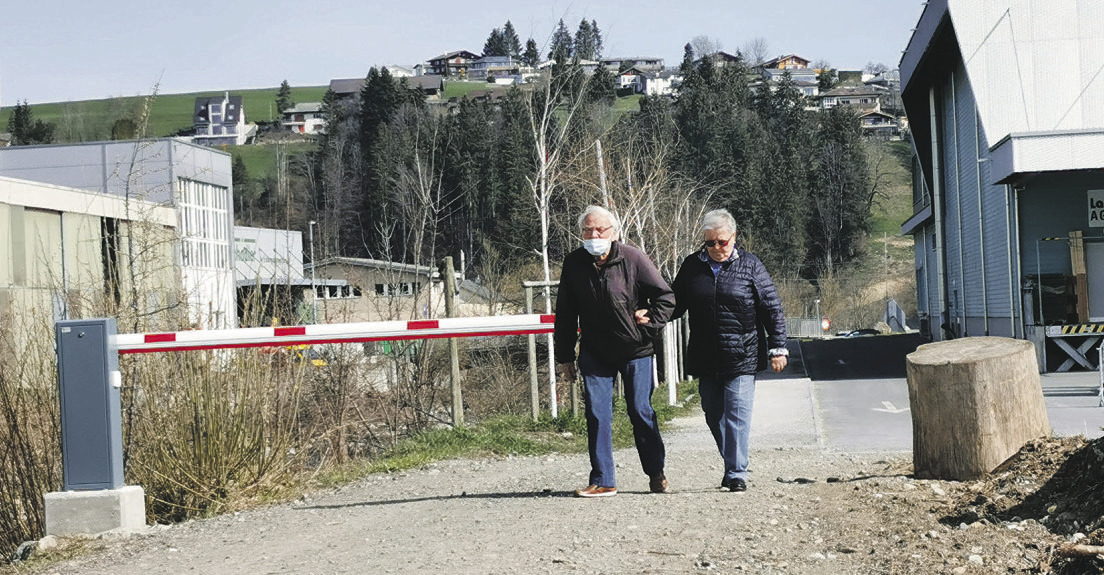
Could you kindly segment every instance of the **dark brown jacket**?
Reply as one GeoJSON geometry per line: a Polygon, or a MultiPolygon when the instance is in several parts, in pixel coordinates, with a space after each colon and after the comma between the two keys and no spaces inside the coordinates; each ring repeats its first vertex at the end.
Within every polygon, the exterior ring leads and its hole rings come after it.
{"type": "Polygon", "coordinates": [[[608,365],[617,366],[629,360],[650,356],[654,353],[653,342],[660,330],[668,321],[674,308],[674,294],[652,261],[641,250],[615,240],[606,262],[601,267],[594,265],[594,259],[585,249],[579,248],[565,256],[556,303],[555,334],[555,355],[557,363],[570,363],[576,359],[575,347],[578,332],[581,336],[580,346],[608,365]],[[637,309],[649,309],[650,324],[641,325],[636,324],[634,314],[637,309]]]}

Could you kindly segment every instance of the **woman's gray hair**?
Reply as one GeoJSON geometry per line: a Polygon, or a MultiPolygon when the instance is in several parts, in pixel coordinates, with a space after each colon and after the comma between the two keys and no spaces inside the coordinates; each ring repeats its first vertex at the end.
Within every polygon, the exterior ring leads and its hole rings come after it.
{"type": "Polygon", "coordinates": [[[708,212],[703,216],[700,228],[700,232],[704,236],[705,232],[710,231],[728,231],[734,233],[736,232],[736,223],[734,218],[726,209],[716,209],[708,212]]]}
{"type": "Polygon", "coordinates": [[[584,223],[587,217],[594,214],[607,218],[614,231],[613,238],[620,238],[621,225],[618,217],[606,208],[596,205],[588,205],[578,218],[578,227],[581,234],[583,233],[584,223]]]}

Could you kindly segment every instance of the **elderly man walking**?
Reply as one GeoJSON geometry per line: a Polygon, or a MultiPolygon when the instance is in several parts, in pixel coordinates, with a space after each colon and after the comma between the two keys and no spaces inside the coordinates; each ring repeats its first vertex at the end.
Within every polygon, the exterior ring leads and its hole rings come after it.
{"type": "Polygon", "coordinates": [[[588,486],[575,492],[580,497],[611,496],[617,494],[612,445],[613,394],[614,376],[620,372],[624,383],[626,405],[643,471],[649,476],[651,492],[668,492],[668,482],[664,474],[665,452],[656,414],[651,406],[654,340],[674,310],[674,294],[654,264],[641,250],[620,241],[620,223],[615,215],[604,208],[591,205],[577,218],[584,246],[569,253],[564,259],[556,305],[555,336],[556,359],[563,377],[574,383],[576,375],[576,342],[579,337],[578,371],[582,373],[585,389],[585,412],[591,468],[588,486]]]}

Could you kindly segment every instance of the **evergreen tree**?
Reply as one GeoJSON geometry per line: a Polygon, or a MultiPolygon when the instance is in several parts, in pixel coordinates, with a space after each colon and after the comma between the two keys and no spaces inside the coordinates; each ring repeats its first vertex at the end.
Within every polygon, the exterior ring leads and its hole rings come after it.
{"type": "Polygon", "coordinates": [[[384,256],[389,248],[377,230],[396,224],[396,219],[390,199],[392,195],[390,176],[395,158],[387,130],[387,124],[403,102],[403,97],[388,70],[373,68],[368,73],[364,87],[360,94],[359,135],[362,166],[361,215],[371,218],[354,232],[359,234],[360,246],[356,255],[367,255],[384,256]]]}
{"type": "Polygon", "coordinates": [[[526,97],[516,85],[510,89],[501,105],[501,128],[498,136],[496,172],[501,190],[502,198],[493,230],[495,242],[503,248],[503,254],[518,263],[530,262],[533,246],[540,244],[540,226],[529,181],[534,177],[537,167],[535,148],[528,109],[525,102],[526,97]]]}
{"type": "Polygon", "coordinates": [[[550,49],[548,57],[553,60],[562,65],[567,63],[572,56],[573,43],[573,39],[562,19],[560,19],[556,29],[552,36],[550,49]]]}
{"type": "Polygon", "coordinates": [[[588,80],[587,91],[587,98],[592,103],[604,102],[611,105],[616,98],[616,77],[603,65],[599,64],[588,80]]]}
{"type": "Polygon", "coordinates": [[[232,184],[236,223],[240,225],[252,226],[258,223],[254,221],[255,211],[255,204],[258,198],[257,189],[252,180],[242,156],[235,154],[232,166],[232,184]]]}
{"type": "Polygon", "coordinates": [[[814,138],[813,169],[810,179],[809,201],[812,206],[808,227],[807,270],[811,275],[832,274],[836,267],[855,258],[861,251],[861,241],[869,226],[869,214],[874,192],[870,180],[857,113],[849,106],[837,106],[819,114],[814,138]]]}
{"type": "Polygon", "coordinates": [[[508,55],[516,59],[520,58],[522,50],[520,40],[511,22],[507,20],[503,28],[502,33],[507,49],[507,55],[508,55]]]}
{"type": "Polygon", "coordinates": [[[756,230],[757,247],[761,257],[779,274],[792,277],[800,272],[805,260],[808,183],[813,128],[810,113],[804,110],[804,97],[787,73],[773,90],[763,85],[754,98],[755,115],[749,124],[749,141],[756,143],[748,150],[747,191],[747,224],[756,230]]]}
{"type": "Polygon", "coordinates": [[[584,19],[580,23],[574,38],[574,53],[575,57],[581,60],[595,60],[595,40],[593,31],[590,22],[584,19]]]}
{"type": "Polygon", "coordinates": [[[540,56],[536,42],[531,37],[527,41],[525,50],[521,57],[522,62],[528,66],[535,67],[539,64],[540,56]]]}
{"type": "Polygon", "coordinates": [[[604,45],[600,29],[597,24],[596,20],[591,20],[591,31],[593,38],[593,42],[594,50],[592,59],[599,59],[602,57],[604,45]]]}
{"type": "Polygon", "coordinates": [[[580,23],[574,39],[574,48],[575,56],[580,59],[593,60],[601,59],[602,49],[602,41],[600,32],[596,20],[588,21],[584,19],[580,23]]]}
{"type": "Polygon", "coordinates": [[[484,57],[491,56],[506,56],[510,53],[506,38],[500,28],[494,28],[488,37],[483,48],[482,54],[484,57]]]}
{"type": "Polygon", "coordinates": [[[332,90],[327,90],[322,99],[322,113],[326,123],[326,129],[320,138],[313,159],[315,174],[314,205],[323,228],[333,230],[333,236],[325,247],[326,253],[345,255],[359,255],[364,253],[362,235],[359,230],[363,224],[361,216],[363,167],[364,162],[359,145],[359,107],[356,99],[344,100],[338,99],[332,90]]]}
{"type": "Polygon", "coordinates": [[[28,103],[25,99],[21,104],[17,103],[8,119],[7,130],[12,136],[12,145],[23,145],[48,144],[53,142],[56,126],[52,123],[34,119],[32,110],[28,103]]]}
{"type": "Polygon", "coordinates": [[[295,103],[292,99],[291,87],[286,79],[282,81],[275,100],[278,115],[282,117],[283,113],[290,108],[294,107],[295,103]]]}
{"type": "Polygon", "coordinates": [[[460,102],[456,113],[449,117],[445,150],[444,187],[449,191],[448,212],[445,216],[444,227],[450,231],[443,240],[442,253],[457,253],[461,248],[471,255],[483,238],[492,238],[501,205],[501,186],[495,170],[497,151],[497,117],[487,104],[474,102],[464,97],[460,102]]]}

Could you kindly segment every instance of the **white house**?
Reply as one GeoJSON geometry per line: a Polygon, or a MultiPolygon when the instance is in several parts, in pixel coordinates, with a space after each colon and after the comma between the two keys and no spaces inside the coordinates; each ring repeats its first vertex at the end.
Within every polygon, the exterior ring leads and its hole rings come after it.
{"type": "Polygon", "coordinates": [[[325,119],[322,110],[322,104],[317,102],[298,103],[291,108],[284,111],[282,125],[286,131],[302,134],[319,134],[325,132],[325,119]]]}
{"type": "Polygon", "coordinates": [[[193,142],[207,146],[230,145],[244,145],[256,127],[246,125],[245,113],[241,96],[231,96],[227,91],[224,95],[215,97],[199,97],[195,99],[193,122],[193,142]]]}

